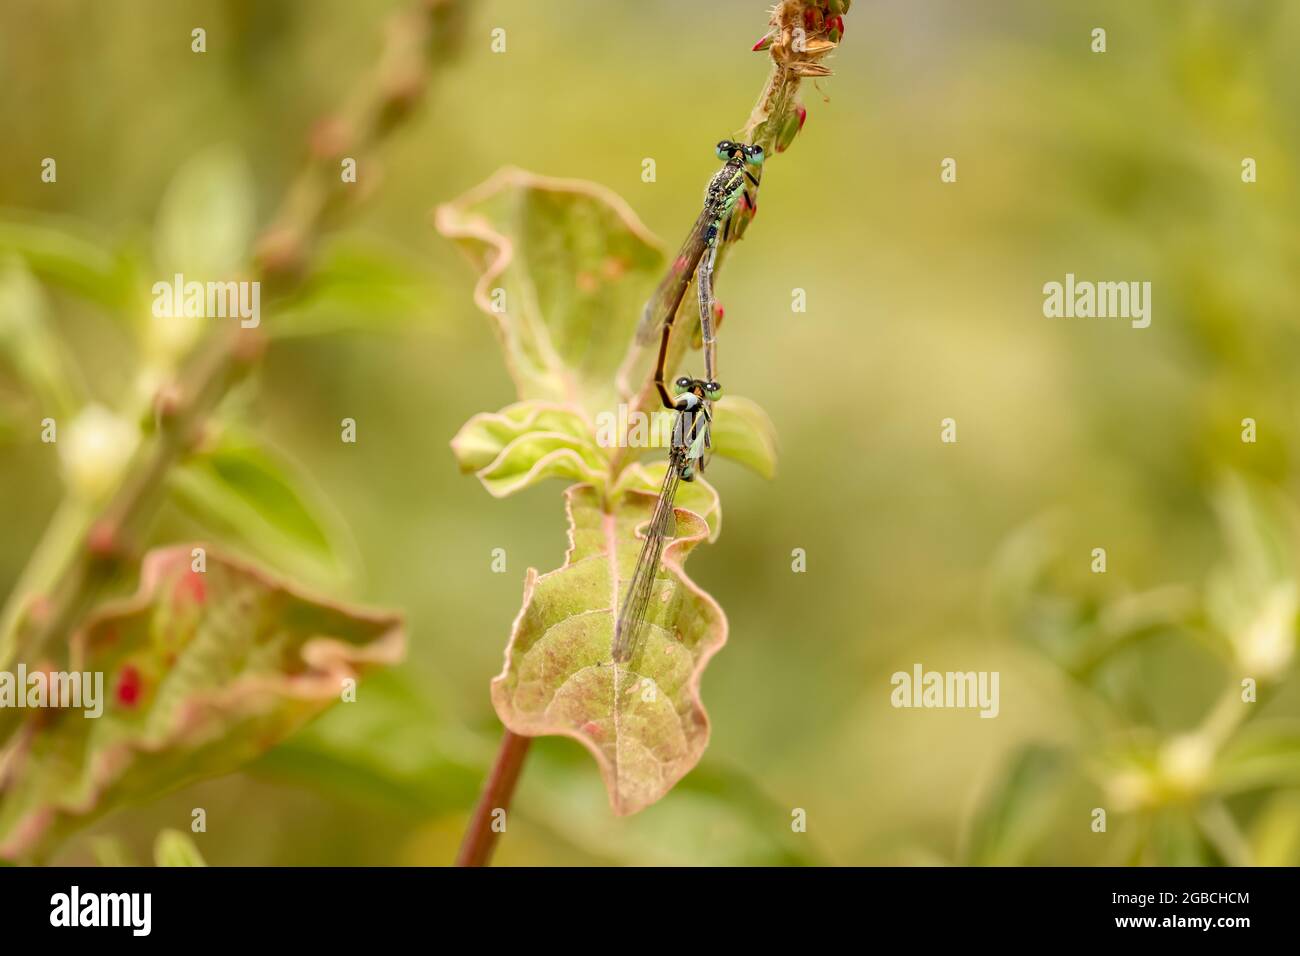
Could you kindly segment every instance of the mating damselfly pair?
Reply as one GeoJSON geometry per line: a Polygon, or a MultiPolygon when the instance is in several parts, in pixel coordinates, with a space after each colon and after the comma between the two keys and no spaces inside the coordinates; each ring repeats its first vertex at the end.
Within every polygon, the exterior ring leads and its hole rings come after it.
{"type": "Polygon", "coordinates": [[[616,619],[612,653],[615,663],[628,663],[639,648],[665,542],[675,535],[674,504],[679,481],[692,481],[705,468],[711,443],[712,403],[722,395],[716,379],[716,345],[712,280],[719,250],[729,239],[737,207],[753,213],[764,148],[725,140],[717,144],[717,156],[725,162],[707,186],[702,210],[665,277],[646,306],[638,331],[638,341],[647,345],[658,331],[661,337],[653,380],[665,407],[676,412],[667,468],[652,515],[644,533],[644,542],[616,619]],[[676,378],[671,395],[664,381],[675,317],[693,277],[697,279],[700,327],[705,369],[705,379],[676,378]]]}

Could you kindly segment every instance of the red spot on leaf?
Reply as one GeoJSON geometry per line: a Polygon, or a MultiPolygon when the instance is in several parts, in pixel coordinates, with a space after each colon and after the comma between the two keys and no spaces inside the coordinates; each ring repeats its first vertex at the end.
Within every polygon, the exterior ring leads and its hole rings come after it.
{"type": "Polygon", "coordinates": [[[131,665],[126,665],[120,673],[115,693],[118,703],[124,707],[131,708],[137,704],[142,692],[143,681],[137,668],[131,665]]]}
{"type": "Polygon", "coordinates": [[[603,732],[599,724],[593,721],[587,721],[582,728],[583,732],[592,738],[598,740],[603,737],[603,732]]]}
{"type": "Polygon", "coordinates": [[[189,602],[202,605],[206,599],[206,587],[202,573],[187,570],[178,577],[174,586],[173,595],[173,601],[178,604],[189,602]]]}

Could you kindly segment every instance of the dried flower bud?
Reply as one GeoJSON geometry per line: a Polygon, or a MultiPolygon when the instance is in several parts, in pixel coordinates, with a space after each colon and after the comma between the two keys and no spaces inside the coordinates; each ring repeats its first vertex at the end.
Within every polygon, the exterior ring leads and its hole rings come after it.
{"type": "Polygon", "coordinates": [[[152,405],[155,421],[161,422],[173,419],[181,409],[184,397],[181,387],[174,381],[165,381],[157,387],[152,398],[152,405]]]}
{"type": "Polygon", "coordinates": [[[96,560],[105,561],[115,560],[121,553],[121,541],[116,526],[107,520],[102,520],[95,523],[89,530],[86,541],[87,550],[96,560]]]}
{"type": "Polygon", "coordinates": [[[413,64],[396,71],[386,79],[381,108],[376,123],[378,134],[385,134],[407,117],[422,98],[427,82],[426,71],[418,64],[413,64]]]}
{"type": "Polygon", "coordinates": [[[804,77],[825,77],[833,75],[833,71],[823,65],[815,63],[798,61],[791,64],[788,68],[792,73],[804,77]]]}
{"type": "Polygon", "coordinates": [[[272,226],[256,241],[255,258],[261,271],[266,278],[271,279],[298,274],[305,262],[305,250],[302,236],[298,230],[290,226],[272,226]]]}
{"type": "Polygon", "coordinates": [[[348,151],[353,138],[347,123],[337,116],[321,118],[313,126],[309,134],[309,148],[313,157],[319,160],[331,160],[345,155],[348,151]]]}
{"type": "Polygon", "coordinates": [[[238,362],[246,366],[254,365],[259,361],[265,352],[268,341],[267,335],[259,328],[241,328],[235,334],[234,343],[232,347],[232,356],[238,362]]]}

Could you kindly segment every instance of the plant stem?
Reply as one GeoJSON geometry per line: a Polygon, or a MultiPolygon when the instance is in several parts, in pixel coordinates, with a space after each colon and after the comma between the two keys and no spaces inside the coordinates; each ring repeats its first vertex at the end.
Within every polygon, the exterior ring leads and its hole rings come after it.
{"type": "MultiPolygon", "coordinates": [[[[780,0],[771,11],[769,23],[771,69],[758,100],[738,137],[742,142],[761,144],[769,155],[786,150],[802,125],[797,93],[802,78],[828,76],[832,72],[819,63],[837,44],[826,39],[829,25],[818,19],[810,33],[806,28],[805,13],[819,6],[809,0],[780,0]]],[[[492,810],[506,807],[522,769],[530,739],[506,730],[491,774],[470,821],[457,860],[457,866],[486,866],[498,835],[490,827],[492,810]]],[[[699,325],[697,314],[694,320],[674,324],[665,372],[672,373],[699,325]]],[[[631,411],[653,406],[657,400],[652,370],[648,372],[641,388],[630,399],[631,411]]],[[[610,486],[627,463],[628,442],[621,442],[610,458],[610,486]]],[[[717,264],[719,272],[728,248],[742,236],[754,214],[749,210],[720,251],[717,264]]],[[[618,387],[626,391],[625,376],[644,350],[634,342],[618,374],[618,387]]],[[[688,312],[697,295],[689,288],[680,307],[688,312]]]]}
{"type": "Polygon", "coordinates": [[[523,767],[523,763],[532,741],[531,737],[516,734],[507,729],[503,735],[493,766],[466,830],[455,864],[459,867],[488,866],[500,832],[494,827],[497,810],[502,811],[501,819],[506,821],[509,804],[523,767]]]}

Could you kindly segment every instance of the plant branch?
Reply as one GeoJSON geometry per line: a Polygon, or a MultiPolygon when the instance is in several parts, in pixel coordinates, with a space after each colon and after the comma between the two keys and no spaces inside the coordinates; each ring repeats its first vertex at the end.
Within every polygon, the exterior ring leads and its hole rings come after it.
{"type": "MultiPolygon", "coordinates": [[[[759,99],[737,138],[744,142],[761,144],[769,155],[786,151],[803,126],[806,114],[796,95],[803,77],[829,76],[832,72],[819,61],[836,48],[843,33],[843,16],[852,0],[781,0],[771,12],[768,32],[754,50],[768,50],[773,65],[759,99]]],[[[507,807],[520,774],[530,740],[506,729],[491,774],[467,827],[457,861],[457,866],[480,866],[488,863],[498,835],[491,827],[493,810],[507,807]]],[[[666,369],[670,374],[680,361],[690,337],[699,334],[699,319],[696,313],[693,321],[675,322],[666,369]]],[[[719,252],[717,266],[721,266],[728,248],[743,235],[757,210],[738,208],[731,234],[719,252]]],[[[643,409],[657,401],[652,369],[630,403],[633,410],[643,409]]],[[[626,463],[627,442],[620,442],[610,459],[610,485],[626,463]]],[[[644,351],[634,343],[618,375],[620,389],[624,389],[625,373],[644,351]]],[[[683,310],[696,300],[693,283],[683,300],[683,310]]]]}
{"type": "MultiPolygon", "coordinates": [[[[264,337],[260,330],[239,328],[214,333],[202,341],[175,381],[159,390],[155,400],[155,424],[102,509],[77,521],[52,521],[33,554],[54,567],[29,568],[21,575],[0,616],[0,666],[39,654],[52,639],[65,637],[134,550],[164,497],[166,476],[202,436],[205,424],[229,390],[255,364],[263,351],[264,337]]],[[[432,67],[454,51],[463,17],[462,0],[416,0],[410,9],[393,16],[376,75],[349,108],[319,124],[313,134],[309,160],[289,190],[279,212],[256,246],[254,277],[276,298],[301,286],[313,242],[353,193],[338,188],[339,159],[377,146],[410,115],[426,87],[432,67]]]]}

